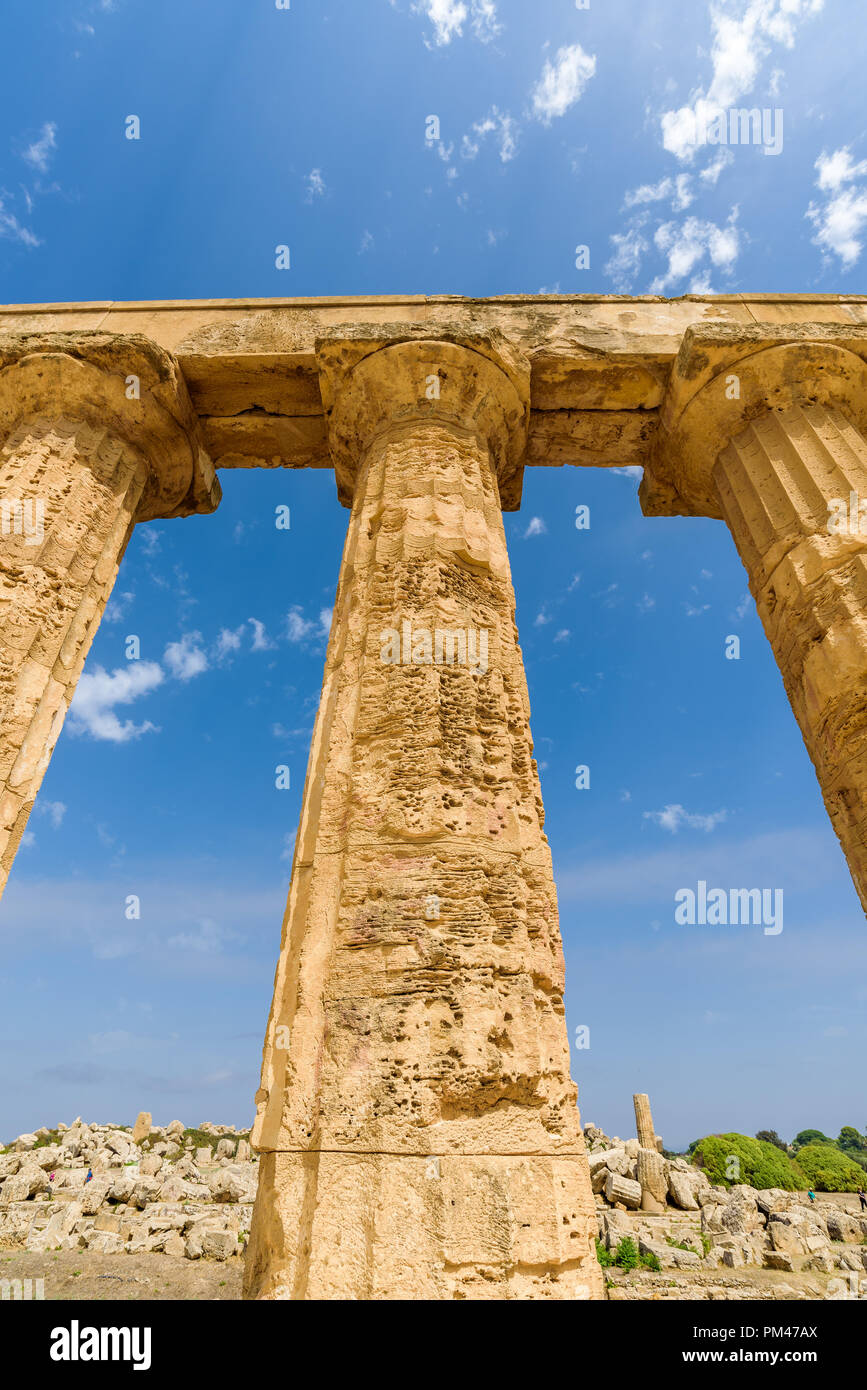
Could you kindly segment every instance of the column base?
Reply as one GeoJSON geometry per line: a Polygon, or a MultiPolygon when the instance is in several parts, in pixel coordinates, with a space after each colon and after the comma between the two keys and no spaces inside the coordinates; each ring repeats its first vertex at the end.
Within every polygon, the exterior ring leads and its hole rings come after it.
{"type": "Polygon", "coordinates": [[[245,1275],[244,1298],[256,1300],[586,1300],[603,1298],[603,1279],[595,1254],[596,1216],[586,1201],[586,1157],[397,1156],[315,1152],[263,1153],[245,1275]]]}

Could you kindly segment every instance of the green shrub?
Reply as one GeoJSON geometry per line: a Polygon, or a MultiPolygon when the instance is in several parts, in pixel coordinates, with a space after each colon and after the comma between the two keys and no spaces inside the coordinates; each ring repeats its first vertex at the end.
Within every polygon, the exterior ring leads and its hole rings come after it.
{"type": "Polygon", "coordinates": [[[747,1184],[758,1189],[777,1188],[792,1191],[804,1188],[806,1179],[797,1162],[772,1144],[735,1133],[708,1136],[697,1142],[692,1158],[693,1163],[702,1168],[712,1183],[729,1187],[738,1183],[747,1184]],[[738,1162],[737,1169],[730,1163],[733,1156],[738,1162]]]}
{"type": "Polygon", "coordinates": [[[635,1241],[630,1237],[624,1237],[619,1241],[613,1262],[621,1269],[630,1270],[637,1268],[640,1263],[639,1253],[635,1241]]]}
{"type": "Polygon", "coordinates": [[[798,1163],[807,1176],[808,1184],[813,1190],[831,1192],[857,1191],[864,1186],[864,1170],[847,1155],[833,1145],[813,1143],[801,1149],[798,1154],[798,1163]]]}
{"type": "Polygon", "coordinates": [[[611,1266],[613,1262],[612,1256],[609,1251],[601,1240],[597,1237],[596,1242],[596,1251],[598,1263],[603,1268],[607,1268],[611,1266]]]}
{"type": "Polygon", "coordinates": [[[640,1262],[641,1266],[655,1272],[661,1272],[661,1265],[657,1256],[650,1251],[640,1256],[640,1262]]]}

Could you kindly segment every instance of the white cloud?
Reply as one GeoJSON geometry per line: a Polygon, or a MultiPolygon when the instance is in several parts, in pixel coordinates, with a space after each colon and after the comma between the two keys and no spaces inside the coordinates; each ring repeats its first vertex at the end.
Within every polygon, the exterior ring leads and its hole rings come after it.
{"type": "Polygon", "coordinates": [[[461,37],[468,18],[474,35],[482,43],[490,42],[501,30],[498,21],[496,0],[470,0],[469,6],[462,0],[417,0],[413,7],[415,12],[426,14],[434,27],[434,42],[437,47],[447,45],[456,37],[461,37]]]}
{"type": "Polygon", "coordinates": [[[827,195],[824,205],[810,204],[806,215],[813,224],[816,232],[813,241],[825,254],[836,256],[846,270],[857,264],[862,252],[864,232],[867,227],[867,186],[857,184],[856,180],[867,177],[867,159],[854,163],[849,146],[835,150],[832,154],[822,153],[814,165],[818,172],[817,187],[827,195]]]}
{"type": "Polygon", "coordinates": [[[248,620],[253,630],[252,650],[257,651],[272,650],[275,645],[268,636],[266,629],[265,624],[255,618],[251,617],[248,620]]]}
{"type": "Polygon", "coordinates": [[[479,154],[481,143],[488,135],[494,134],[498,143],[500,158],[503,163],[511,162],[517,152],[517,142],[520,129],[517,122],[507,113],[500,112],[495,105],[486,118],[472,126],[472,134],[463,135],[461,154],[464,159],[471,160],[476,158],[479,154]]]}
{"type": "Polygon", "coordinates": [[[464,24],[468,17],[467,5],[460,0],[421,0],[413,9],[427,14],[435,29],[434,39],[438,47],[450,43],[453,37],[462,35],[464,24]]]}
{"type": "Polygon", "coordinates": [[[547,534],[547,528],[543,519],[534,515],[531,519],[524,534],[525,539],[547,534]]]}
{"type": "Polygon", "coordinates": [[[216,646],[216,657],[218,661],[223,660],[232,653],[240,650],[242,637],[245,630],[245,624],[241,624],[236,630],[221,629],[216,646]]]}
{"type": "Polygon", "coordinates": [[[475,37],[482,42],[489,42],[500,32],[501,28],[497,18],[497,10],[495,0],[474,0],[472,7],[472,27],[475,37]]]}
{"type": "Polygon", "coordinates": [[[51,157],[57,147],[56,136],[57,128],[56,124],[50,122],[43,125],[39,138],[26,147],[22,154],[22,158],[35,169],[43,173],[47,172],[51,157]]]}
{"type": "Polygon", "coordinates": [[[700,171],[699,178],[710,186],[715,186],[723,170],[734,161],[734,156],[729,149],[723,148],[712,162],[700,171]]]}
{"type": "Polygon", "coordinates": [[[286,621],[287,625],[286,634],[289,641],[295,643],[303,641],[314,628],[314,623],[303,618],[303,611],[300,606],[294,605],[287,615],[286,621]]]}
{"type": "Polygon", "coordinates": [[[326,190],[326,186],[320,169],[313,169],[305,178],[307,186],[305,196],[305,201],[309,203],[313,202],[315,198],[323,196],[326,190]]]}
{"type": "Polygon", "coordinates": [[[636,222],[623,233],[614,233],[610,238],[615,251],[604,267],[604,273],[613,280],[616,293],[629,293],[640,271],[643,257],[650,249],[649,244],[642,232],[643,220],[636,222]]]}
{"type": "Polygon", "coordinates": [[[173,677],[186,682],[207,670],[209,665],[207,655],[200,645],[202,639],[200,632],[191,632],[183,635],[180,641],[168,644],[164,653],[164,659],[173,677]]]}
{"type": "Polygon", "coordinates": [[[70,710],[70,728],[73,733],[86,733],[95,739],[120,743],[127,742],[157,728],[150,721],[137,726],[131,719],[122,723],[115,712],[115,706],[129,704],[161,685],[165,677],[159,663],[138,661],[108,673],[100,666],[92,673],[85,672],[81,677],[70,710]]]}
{"type": "Polygon", "coordinates": [[[669,177],[663,178],[657,185],[643,185],[625,195],[624,206],[628,208],[649,203],[665,200],[670,200],[675,211],[682,211],[689,207],[693,200],[690,184],[690,174],[683,172],[673,178],[669,177]]]}
{"type": "Polygon", "coordinates": [[[532,93],[533,113],[547,125],[556,117],[563,116],[582,96],[587,84],[596,72],[596,57],[585,52],[579,43],[558,49],[554,63],[547,60],[542,75],[532,93]]]}
{"type": "Polygon", "coordinates": [[[850,182],[867,174],[867,159],[857,163],[853,162],[849,146],[838,149],[829,155],[824,152],[817,160],[815,166],[819,173],[817,184],[819,190],[837,192],[844,183],[850,182]]]}
{"type": "Polygon", "coordinates": [[[613,467],[608,470],[609,473],[619,476],[623,476],[638,480],[642,479],[644,470],[642,466],[633,465],[618,467],[613,467]]]}
{"type": "MultiPolygon", "coordinates": [[[[681,160],[691,160],[701,145],[696,143],[696,135],[706,130],[713,121],[733,106],[755,86],[760,69],[774,42],[789,48],[793,47],[797,23],[821,11],[825,0],[729,0],[728,4],[717,0],[710,8],[712,32],[712,77],[707,90],[697,88],[687,105],[665,112],[661,118],[664,147],[681,160]]],[[[779,85],[783,73],[777,68],[772,75],[772,87],[779,85]]]]}
{"type": "Polygon", "coordinates": [[[319,618],[319,622],[321,630],[326,637],[329,636],[330,632],[333,615],[333,608],[324,608],[320,611],[319,618]]]}
{"type": "Polygon", "coordinates": [[[6,210],[2,199],[0,199],[0,237],[9,240],[18,241],[31,248],[35,248],[41,244],[40,240],[29,229],[22,225],[14,214],[6,210]]]}
{"type": "Polygon", "coordinates": [[[725,820],[728,814],[725,809],[706,815],[688,813],[681,804],[667,805],[662,811],[643,812],[644,819],[649,819],[674,835],[684,826],[705,831],[709,833],[725,820]]]}
{"type": "MultiPolygon", "coordinates": [[[[711,222],[691,217],[681,224],[670,222],[662,224],[654,234],[655,247],[668,256],[668,266],[665,273],[656,277],[649,288],[652,294],[665,294],[668,288],[696,272],[707,257],[715,267],[727,272],[735,265],[740,248],[739,237],[736,225],[737,209],[733,209],[727,224],[721,227],[711,222]]],[[[690,287],[693,293],[707,293],[707,269],[703,269],[703,280],[694,279],[690,287]]]]}
{"type": "Polygon", "coordinates": [[[568,641],[571,634],[569,629],[559,629],[554,638],[554,642],[557,643],[568,641]]]}
{"type": "Polygon", "coordinates": [[[103,619],[106,623],[112,624],[122,621],[128,609],[135,599],[135,593],[128,591],[114,594],[106,607],[103,619]]]}
{"type": "Polygon", "coordinates": [[[36,812],[49,818],[54,829],[59,828],[62,822],[67,809],[66,804],[60,801],[45,801],[37,798],[34,808],[36,812]]]}

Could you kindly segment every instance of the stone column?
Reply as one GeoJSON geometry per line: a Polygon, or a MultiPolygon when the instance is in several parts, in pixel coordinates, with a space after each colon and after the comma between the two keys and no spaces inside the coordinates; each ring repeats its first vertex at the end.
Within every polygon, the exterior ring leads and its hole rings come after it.
{"type": "Polygon", "coordinates": [[[552,869],[529,727],[527,688],[518,644],[498,482],[513,488],[528,417],[528,364],[495,334],[464,341],[353,341],[319,345],[322,379],[339,487],[352,507],[297,840],[252,1141],[263,1156],[247,1260],[245,1297],[265,1299],[521,1299],[601,1297],[601,1277],[595,1256],[596,1219],[569,1060],[563,1001],[564,970],[552,869]]]}
{"type": "Polygon", "coordinates": [[[1,894],[135,521],[213,510],[220,495],[213,468],[196,441],[196,419],[174,360],[145,339],[96,334],[0,337],[0,890],[1,894]]]}
{"type": "Polygon", "coordinates": [[[748,574],[750,587],[818,778],[825,804],[848,861],[863,906],[867,909],[867,430],[867,329],[814,324],[781,331],[778,325],[690,331],[679,356],[663,416],[655,459],[642,488],[647,513],[715,515],[726,519],[748,574]]]}
{"type": "Polygon", "coordinates": [[[642,1148],[656,1151],[657,1145],[649,1098],[646,1094],[634,1094],[633,1099],[637,1130],[638,1141],[642,1148]]]}

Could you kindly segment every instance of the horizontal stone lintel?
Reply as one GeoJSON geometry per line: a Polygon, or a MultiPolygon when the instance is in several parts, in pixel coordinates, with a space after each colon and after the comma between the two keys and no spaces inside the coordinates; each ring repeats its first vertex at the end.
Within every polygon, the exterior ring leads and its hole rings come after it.
{"type": "Polygon", "coordinates": [[[0,333],[93,331],[144,334],[177,357],[202,426],[205,445],[216,467],[330,467],[315,345],[324,335],[371,336],[380,328],[384,339],[404,327],[414,332],[459,323],[468,333],[496,328],[524,352],[531,362],[531,415],[527,466],[642,466],[647,462],[658,414],[686,329],[720,324],[742,329],[764,324],[824,323],[841,331],[867,325],[867,296],[755,294],[666,298],[613,296],[505,296],[481,300],[451,296],[409,296],[0,306],[0,333]]]}

